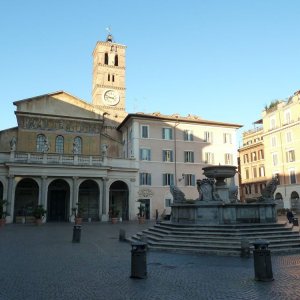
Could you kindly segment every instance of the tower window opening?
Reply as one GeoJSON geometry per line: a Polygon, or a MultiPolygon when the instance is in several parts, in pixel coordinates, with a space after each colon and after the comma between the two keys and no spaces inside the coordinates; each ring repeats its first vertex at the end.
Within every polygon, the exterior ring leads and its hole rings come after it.
{"type": "Polygon", "coordinates": [[[116,81],[115,80],[115,76],[113,74],[112,76],[112,82],[116,81]]]}
{"type": "Polygon", "coordinates": [[[115,55],[115,66],[118,66],[118,55],[115,55]]]}
{"type": "Polygon", "coordinates": [[[108,81],[110,81],[110,74],[108,74],[108,81]]]}
{"type": "Polygon", "coordinates": [[[104,62],[105,65],[108,65],[108,53],[105,53],[104,62]]]}

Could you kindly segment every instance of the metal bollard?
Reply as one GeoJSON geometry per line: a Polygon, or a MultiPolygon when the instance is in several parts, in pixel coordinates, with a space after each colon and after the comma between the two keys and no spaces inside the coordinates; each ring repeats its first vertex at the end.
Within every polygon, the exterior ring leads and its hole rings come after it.
{"type": "Polygon", "coordinates": [[[254,247],[253,253],[254,261],[255,280],[260,281],[270,281],[274,280],[273,276],[271,258],[271,254],[269,249],[268,248],[269,242],[264,240],[259,239],[261,240],[257,240],[253,243],[254,247]]]}
{"type": "Polygon", "coordinates": [[[130,245],[132,245],[131,256],[131,278],[138,278],[142,279],[147,277],[147,273],[146,254],[147,244],[142,242],[135,242],[130,245]]]}
{"type": "Polygon", "coordinates": [[[73,228],[73,237],[72,242],[74,243],[78,243],[80,242],[81,234],[81,229],[82,225],[74,225],[73,228]]]}

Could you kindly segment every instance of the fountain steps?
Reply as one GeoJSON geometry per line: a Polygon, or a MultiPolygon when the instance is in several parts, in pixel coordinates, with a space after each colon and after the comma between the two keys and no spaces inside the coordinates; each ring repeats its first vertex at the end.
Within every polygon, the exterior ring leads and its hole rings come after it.
{"type": "Polygon", "coordinates": [[[269,248],[272,252],[277,254],[284,253],[291,253],[300,252],[300,237],[298,231],[293,231],[293,227],[278,223],[268,224],[254,224],[224,225],[180,225],[163,222],[136,234],[131,237],[130,241],[138,241],[147,238],[148,247],[152,250],[191,252],[205,254],[230,255],[240,255],[241,251],[241,239],[248,239],[251,248],[254,241],[258,239],[264,239],[270,242],[269,248]]]}

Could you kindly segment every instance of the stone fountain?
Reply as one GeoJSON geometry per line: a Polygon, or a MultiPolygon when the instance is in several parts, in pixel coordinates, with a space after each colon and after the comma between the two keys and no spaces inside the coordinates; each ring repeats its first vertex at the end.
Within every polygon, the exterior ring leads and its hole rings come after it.
{"type": "Polygon", "coordinates": [[[275,178],[268,184],[262,194],[262,196],[252,203],[242,203],[237,199],[238,189],[234,184],[233,178],[237,171],[235,166],[222,165],[203,167],[203,174],[207,177],[201,180],[197,180],[197,187],[199,194],[199,198],[193,201],[186,200],[183,192],[177,186],[171,186],[170,189],[173,196],[173,201],[171,219],[171,223],[192,224],[228,224],[251,223],[272,223],[277,222],[277,216],[275,207],[274,194],[277,184],[277,179],[275,178]],[[231,182],[229,186],[225,180],[231,177],[231,182]]]}

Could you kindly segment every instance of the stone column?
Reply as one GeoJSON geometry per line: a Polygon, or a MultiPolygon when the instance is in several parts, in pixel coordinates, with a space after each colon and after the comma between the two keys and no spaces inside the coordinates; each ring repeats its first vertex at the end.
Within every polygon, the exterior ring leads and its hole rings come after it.
{"type": "Polygon", "coordinates": [[[47,176],[42,176],[41,179],[42,177],[41,191],[41,195],[40,204],[44,206],[45,210],[47,206],[47,193],[46,184],[47,176]]]}
{"type": "Polygon", "coordinates": [[[108,178],[104,177],[103,179],[102,177],[102,182],[103,186],[102,191],[102,212],[101,221],[108,221],[108,216],[107,205],[106,201],[107,201],[106,193],[107,195],[107,186],[108,178]]]}
{"type": "Polygon", "coordinates": [[[8,203],[6,209],[9,214],[9,216],[7,216],[7,221],[8,223],[12,223],[13,222],[14,210],[14,196],[13,191],[14,175],[9,175],[8,177],[7,175],[8,181],[7,198],[8,203]]]}
{"type": "Polygon", "coordinates": [[[70,208],[76,207],[76,203],[78,203],[78,178],[80,177],[75,177],[74,175],[73,180],[73,199],[71,200],[74,200],[70,202],[72,202],[72,207],[70,208]]]}

